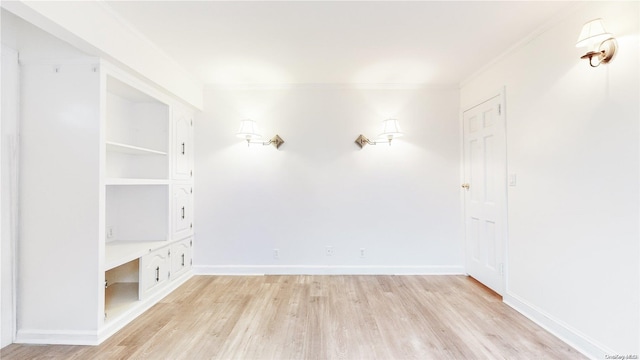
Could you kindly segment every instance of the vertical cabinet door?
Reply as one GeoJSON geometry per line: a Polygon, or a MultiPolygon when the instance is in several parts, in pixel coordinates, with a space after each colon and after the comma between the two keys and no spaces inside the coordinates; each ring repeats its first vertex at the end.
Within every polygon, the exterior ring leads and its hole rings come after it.
{"type": "Polygon", "coordinates": [[[173,239],[179,239],[192,235],[193,223],[193,189],[192,185],[188,185],[174,184],[174,200],[173,223],[173,239]]]}
{"type": "Polygon", "coordinates": [[[193,113],[181,108],[176,108],[173,113],[174,121],[174,148],[173,155],[174,179],[191,179],[193,175],[193,128],[193,113]]]}
{"type": "Polygon", "coordinates": [[[170,279],[170,266],[171,252],[169,248],[162,248],[143,256],[140,263],[140,282],[139,295],[141,300],[158,289],[162,288],[170,279]]]}
{"type": "Polygon", "coordinates": [[[173,280],[177,278],[188,271],[191,267],[192,263],[192,239],[188,238],[173,245],[171,249],[171,276],[173,280]]]}

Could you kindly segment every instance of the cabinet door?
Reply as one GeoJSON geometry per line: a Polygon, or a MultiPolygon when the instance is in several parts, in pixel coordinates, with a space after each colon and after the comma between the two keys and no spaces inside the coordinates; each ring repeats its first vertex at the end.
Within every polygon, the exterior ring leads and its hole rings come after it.
{"type": "Polygon", "coordinates": [[[171,278],[175,279],[185,273],[191,268],[192,262],[192,239],[188,238],[173,245],[171,251],[171,278]]]}
{"type": "Polygon", "coordinates": [[[174,184],[174,210],[172,215],[173,217],[173,238],[178,239],[186,237],[192,234],[193,224],[193,189],[192,185],[186,185],[174,184]]]}
{"type": "Polygon", "coordinates": [[[193,175],[193,129],[193,113],[181,108],[177,108],[174,111],[174,149],[173,153],[174,165],[174,179],[191,179],[193,175]]]}
{"type": "Polygon", "coordinates": [[[140,286],[139,293],[140,299],[143,299],[158,289],[163,287],[168,281],[170,277],[170,248],[162,248],[142,257],[140,264],[140,286]]]}

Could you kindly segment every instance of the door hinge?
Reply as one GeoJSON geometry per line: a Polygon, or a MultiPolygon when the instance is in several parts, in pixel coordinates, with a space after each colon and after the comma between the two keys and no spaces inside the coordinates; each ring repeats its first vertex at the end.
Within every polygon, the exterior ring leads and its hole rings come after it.
{"type": "Polygon", "coordinates": [[[498,104],[498,115],[501,115],[501,104],[498,104]]]}

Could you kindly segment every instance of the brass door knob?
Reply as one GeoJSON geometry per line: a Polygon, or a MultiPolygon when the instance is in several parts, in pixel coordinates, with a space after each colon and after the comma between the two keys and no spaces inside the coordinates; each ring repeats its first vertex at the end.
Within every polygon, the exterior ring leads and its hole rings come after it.
{"type": "Polygon", "coordinates": [[[470,186],[468,183],[465,183],[460,186],[466,190],[469,190],[470,186]]]}

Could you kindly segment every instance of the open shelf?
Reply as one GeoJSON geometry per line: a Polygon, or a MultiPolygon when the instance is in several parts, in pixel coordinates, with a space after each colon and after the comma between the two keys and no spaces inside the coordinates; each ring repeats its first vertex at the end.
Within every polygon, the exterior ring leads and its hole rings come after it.
{"type": "Polygon", "coordinates": [[[169,185],[169,179],[146,179],[124,178],[105,178],[105,185],[169,185]]]}
{"type": "Polygon", "coordinates": [[[141,147],[120,143],[109,141],[106,142],[107,147],[107,151],[118,152],[131,155],[167,155],[167,152],[160,151],[147,148],[141,147]]]}
{"type": "Polygon", "coordinates": [[[131,309],[133,305],[137,303],[139,299],[139,282],[124,282],[122,283],[118,283],[110,284],[105,290],[105,321],[110,321],[116,319],[121,315],[125,313],[131,309]]]}

